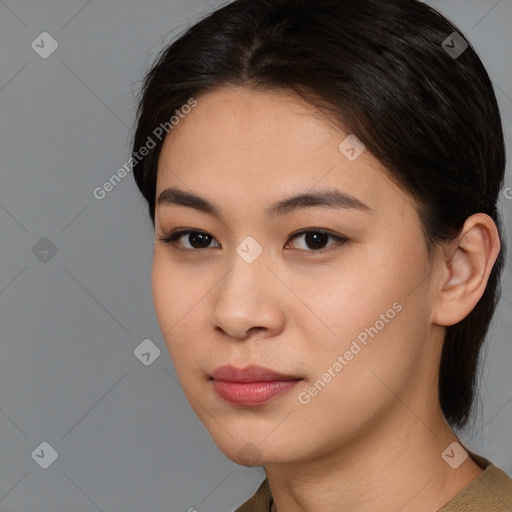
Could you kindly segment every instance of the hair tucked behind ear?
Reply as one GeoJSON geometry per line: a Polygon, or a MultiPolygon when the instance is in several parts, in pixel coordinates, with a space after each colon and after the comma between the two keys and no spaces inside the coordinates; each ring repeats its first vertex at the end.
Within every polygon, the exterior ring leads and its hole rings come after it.
{"type": "MultiPolygon", "coordinates": [[[[192,97],[199,101],[202,95],[224,85],[239,85],[263,89],[294,91],[326,113],[349,133],[354,133],[385,166],[390,177],[414,199],[417,204],[430,256],[437,244],[449,241],[460,232],[467,217],[479,211],[488,214],[502,231],[497,202],[505,171],[505,150],[500,114],[489,76],[471,45],[456,58],[448,54],[442,44],[457,28],[430,6],[415,0],[236,0],[209,15],[190,28],[160,54],[144,81],[137,113],[138,119],[133,146],[134,154],[158,128],[192,97]]],[[[484,295],[470,314],[458,324],[447,328],[439,372],[439,398],[443,413],[451,425],[461,427],[468,422],[475,393],[479,354],[499,297],[499,282],[504,263],[505,247],[502,238],[502,250],[490,275],[484,295]]],[[[148,202],[151,219],[154,225],[157,163],[163,139],[143,158],[137,158],[133,171],[137,185],[148,202]]]]}

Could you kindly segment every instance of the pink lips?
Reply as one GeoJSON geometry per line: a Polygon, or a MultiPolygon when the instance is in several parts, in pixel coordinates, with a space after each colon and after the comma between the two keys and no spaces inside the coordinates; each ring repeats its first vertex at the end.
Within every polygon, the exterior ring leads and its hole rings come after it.
{"type": "Polygon", "coordinates": [[[249,406],[265,404],[279,395],[292,389],[303,378],[296,376],[283,374],[261,366],[252,365],[239,369],[231,365],[226,365],[217,368],[211,372],[212,384],[214,390],[224,400],[234,405],[249,406]]]}

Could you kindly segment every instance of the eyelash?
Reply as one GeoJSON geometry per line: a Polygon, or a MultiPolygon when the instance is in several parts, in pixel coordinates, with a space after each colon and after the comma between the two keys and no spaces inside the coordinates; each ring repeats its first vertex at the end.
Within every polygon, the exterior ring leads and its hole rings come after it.
{"type": "MultiPolygon", "coordinates": [[[[313,250],[298,249],[302,251],[313,253],[321,253],[326,252],[336,246],[342,245],[349,241],[346,237],[336,235],[321,229],[309,229],[307,230],[303,230],[292,235],[289,240],[291,240],[305,234],[313,233],[317,233],[329,236],[336,242],[325,248],[316,250],[312,249],[313,250]]],[[[166,235],[158,238],[163,243],[175,246],[180,246],[176,243],[178,239],[185,235],[196,233],[212,236],[206,232],[197,230],[178,229],[166,235]]],[[[202,248],[204,249],[177,247],[180,250],[186,250],[198,252],[207,250],[213,247],[202,248]]],[[[210,238],[214,239],[216,238],[212,237],[210,238]]]]}

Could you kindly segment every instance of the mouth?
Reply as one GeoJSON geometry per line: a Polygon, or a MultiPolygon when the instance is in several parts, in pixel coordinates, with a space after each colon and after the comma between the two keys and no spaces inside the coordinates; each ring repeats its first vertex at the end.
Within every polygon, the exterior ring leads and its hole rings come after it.
{"type": "Polygon", "coordinates": [[[240,369],[230,365],[225,365],[212,371],[210,377],[213,389],[220,398],[232,405],[243,406],[252,406],[261,405],[269,402],[281,395],[289,391],[304,379],[299,376],[281,373],[264,367],[253,365],[240,369]]]}
{"type": "Polygon", "coordinates": [[[213,370],[210,375],[211,379],[219,381],[242,383],[267,382],[302,380],[302,377],[295,375],[287,374],[275,371],[269,368],[256,365],[251,365],[244,368],[237,368],[231,365],[224,365],[213,370]]]}

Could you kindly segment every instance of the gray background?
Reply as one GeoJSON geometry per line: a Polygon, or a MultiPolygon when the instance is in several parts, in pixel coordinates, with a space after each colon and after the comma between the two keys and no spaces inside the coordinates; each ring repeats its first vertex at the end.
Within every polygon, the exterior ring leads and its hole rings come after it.
{"type": "MultiPolygon", "coordinates": [[[[100,201],[91,194],[127,161],[137,93],[142,77],[159,50],[179,32],[217,6],[213,0],[107,0],[8,0],[0,3],[0,326],[0,508],[1,512],[188,511],[192,506],[199,512],[232,511],[255,491],[264,476],[263,469],[238,466],[223,456],[189,406],[178,383],[153,310],[150,284],[153,232],[145,204],[130,174],[100,201]],[[59,43],[56,51],[44,60],[30,45],[46,30],[59,43]],[[145,338],[161,349],[161,355],[145,366],[133,353],[145,338]],[[40,467],[52,455],[42,442],[48,443],[59,455],[47,470],[40,467]]],[[[512,476],[512,374],[511,370],[512,267],[509,258],[504,279],[504,295],[493,323],[482,381],[481,400],[475,425],[459,435],[469,448],[487,457],[512,476]]],[[[459,26],[477,49],[493,80],[502,111],[509,152],[512,129],[512,0],[452,0],[431,2],[459,26]]],[[[501,199],[510,244],[512,228],[512,191],[501,199]]],[[[506,185],[512,188],[512,176],[508,165],[506,185]]]]}

